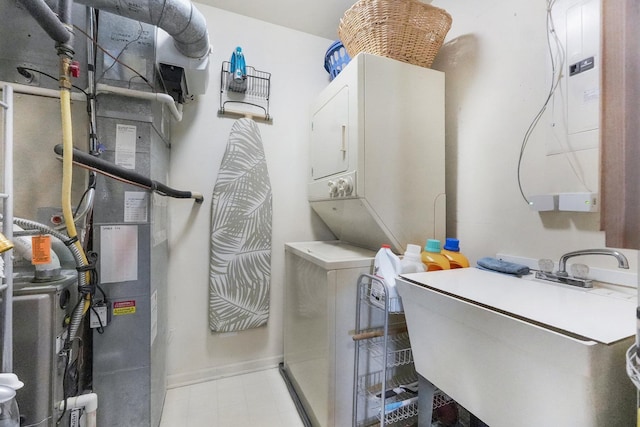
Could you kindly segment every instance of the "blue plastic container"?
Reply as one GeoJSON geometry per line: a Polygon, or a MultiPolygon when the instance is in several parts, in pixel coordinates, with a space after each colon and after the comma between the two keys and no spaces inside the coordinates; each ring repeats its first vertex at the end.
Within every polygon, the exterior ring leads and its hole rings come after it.
{"type": "Polygon", "coordinates": [[[242,83],[246,75],[246,66],[244,56],[242,52],[242,49],[239,45],[232,54],[230,61],[230,71],[233,76],[233,80],[237,83],[242,83]]]}
{"type": "Polygon", "coordinates": [[[330,75],[330,80],[333,80],[340,72],[347,65],[351,59],[341,41],[338,40],[331,45],[328,49],[326,53],[325,58],[324,67],[330,75]]]}

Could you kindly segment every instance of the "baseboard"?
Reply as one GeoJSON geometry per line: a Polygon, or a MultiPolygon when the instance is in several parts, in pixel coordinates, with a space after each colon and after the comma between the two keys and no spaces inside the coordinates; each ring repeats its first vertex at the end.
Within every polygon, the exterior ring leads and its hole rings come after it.
{"type": "Polygon", "coordinates": [[[214,367],[178,374],[167,375],[167,389],[180,387],[218,379],[233,376],[264,370],[274,368],[278,368],[279,364],[283,361],[283,355],[272,357],[214,367]]]}

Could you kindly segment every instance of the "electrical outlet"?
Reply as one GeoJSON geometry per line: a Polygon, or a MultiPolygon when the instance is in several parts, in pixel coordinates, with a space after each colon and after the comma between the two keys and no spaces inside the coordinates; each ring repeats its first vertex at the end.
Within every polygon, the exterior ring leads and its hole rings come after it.
{"type": "Polygon", "coordinates": [[[542,194],[540,195],[535,195],[528,197],[529,201],[530,209],[534,211],[554,211],[558,209],[558,194],[542,194]]]}
{"type": "Polygon", "coordinates": [[[94,305],[90,311],[90,328],[94,328],[105,327],[110,323],[111,319],[111,303],[105,303],[101,301],[94,305]]]}
{"type": "Polygon", "coordinates": [[[597,193],[581,192],[583,193],[560,193],[559,198],[559,210],[562,211],[587,212],[598,212],[599,208],[597,201],[597,193]]]}

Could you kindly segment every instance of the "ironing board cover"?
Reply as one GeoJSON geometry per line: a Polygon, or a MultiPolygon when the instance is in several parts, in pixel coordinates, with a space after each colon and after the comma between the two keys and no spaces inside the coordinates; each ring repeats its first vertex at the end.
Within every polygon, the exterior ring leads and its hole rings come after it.
{"type": "Polygon", "coordinates": [[[209,289],[209,324],[212,331],[219,332],[239,331],[264,325],[268,321],[271,266],[272,214],[272,193],[263,146],[257,124],[252,120],[244,118],[234,122],[213,192],[211,216],[210,274],[209,289]]]}

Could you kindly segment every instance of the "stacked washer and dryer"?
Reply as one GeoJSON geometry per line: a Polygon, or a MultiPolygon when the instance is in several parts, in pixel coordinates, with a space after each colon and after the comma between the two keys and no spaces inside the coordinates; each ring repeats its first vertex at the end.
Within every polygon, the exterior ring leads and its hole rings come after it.
{"type": "Polygon", "coordinates": [[[351,335],[355,326],[357,281],[359,274],[372,272],[373,257],[382,244],[389,244],[395,253],[401,254],[409,243],[422,244],[429,238],[444,239],[446,218],[445,173],[445,148],[444,73],[371,54],[359,53],[319,96],[312,107],[308,193],[310,205],[336,236],[337,241],[289,243],[285,245],[286,265],[283,374],[308,423],[314,426],[346,426],[352,423],[354,361],[354,345],[351,335]]]}

